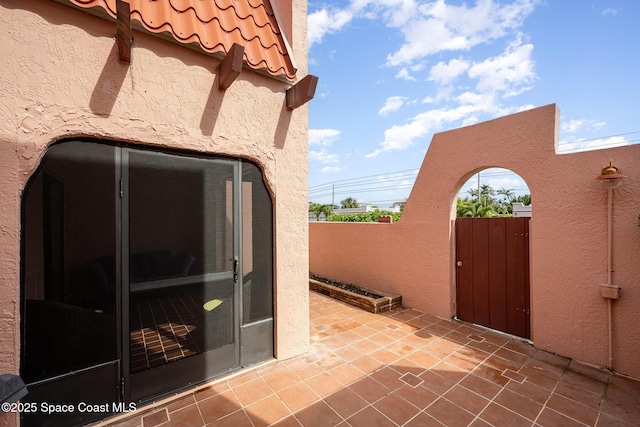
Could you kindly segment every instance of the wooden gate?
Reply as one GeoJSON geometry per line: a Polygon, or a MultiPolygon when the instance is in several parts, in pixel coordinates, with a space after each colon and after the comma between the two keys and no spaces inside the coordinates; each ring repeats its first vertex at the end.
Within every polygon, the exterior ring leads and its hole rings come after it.
{"type": "Polygon", "coordinates": [[[529,258],[529,230],[530,218],[456,218],[456,287],[457,315],[459,319],[525,338],[530,338],[529,258]]]}

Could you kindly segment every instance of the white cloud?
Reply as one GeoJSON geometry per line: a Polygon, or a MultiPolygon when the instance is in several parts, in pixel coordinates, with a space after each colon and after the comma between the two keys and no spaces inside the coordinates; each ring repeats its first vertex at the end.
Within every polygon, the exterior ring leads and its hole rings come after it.
{"type": "Polygon", "coordinates": [[[345,9],[331,9],[323,8],[308,15],[308,44],[310,48],[315,43],[321,42],[322,38],[327,34],[334,33],[340,30],[353,19],[353,13],[345,9]]]}
{"type": "Polygon", "coordinates": [[[393,96],[388,98],[387,97],[385,104],[378,112],[379,115],[385,115],[398,110],[404,105],[407,99],[406,97],[398,96],[393,96]]]}
{"type": "Polygon", "coordinates": [[[446,85],[451,83],[454,79],[468,70],[470,65],[469,62],[461,58],[450,60],[448,63],[440,62],[431,68],[430,74],[428,80],[434,81],[446,85]]]}
{"type": "Polygon", "coordinates": [[[602,15],[606,16],[609,15],[613,16],[617,15],[618,11],[614,9],[608,8],[602,11],[602,15]]]}
{"type": "Polygon", "coordinates": [[[341,131],[334,129],[309,129],[309,144],[312,145],[331,146],[338,138],[341,132],[341,131]]]}
{"type": "Polygon", "coordinates": [[[521,40],[519,39],[509,45],[503,54],[490,58],[478,63],[474,63],[470,68],[468,74],[470,78],[479,79],[476,89],[480,92],[492,92],[501,91],[507,97],[516,95],[529,89],[532,82],[536,79],[536,75],[534,71],[534,63],[531,58],[533,49],[533,44],[521,44],[521,40]]]}
{"type": "Polygon", "coordinates": [[[410,74],[409,75],[409,71],[408,67],[402,67],[396,75],[395,77],[410,81],[417,81],[417,79],[410,74]]]}
{"type": "Polygon", "coordinates": [[[365,156],[369,158],[375,157],[384,152],[396,150],[404,150],[414,145],[415,141],[420,138],[441,128],[443,124],[459,120],[473,113],[477,109],[473,106],[461,106],[453,109],[436,109],[427,111],[416,116],[408,123],[403,125],[395,125],[388,129],[384,133],[385,139],[379,145],[381,147],[365,156]]]}
{"type": "Polygon", "coordinates": [[[580,131],[585,130],[594,132],[599,130],[604,127],[606,123],[601,121],[590,120],[584,119],[573,119],[566,122],[561,122],[561,131],[574,134],[580,131]]]}
{"type": "Polygon", "coordinates": [[[321,170],[321,172],[326,173],[335,173],[341,171],[342,169],[341,167],[333,166],[326,166],[328,167],[323,167],[321,170]]]}
{"type": "Polygon", "coordinates": [[[388,21],[388,26],[400,28],[404,38],[404,43],[401,48],[387,57],[387,64],[393,66],[410,63],[430,55],[444,51],[466,51],[479,44],[499,38],[516,29],[520,28],[527,15],[532,12],[537,0],[516,0],[510,4],[501,4],[492,0],[478,0],[473,7],[468,7],[465,2],[461,6],[448,4],[443,0],[438,0],[417,6],[414,14],[409,16],[403,12],[401,18],[390,12],[391,17],[388,21]]]}
{"type": "Polygon", "coordinates": [[[329,153],[324,149],[320,151],[309,151],[309,161],[316,161],[324,164],[337,163],[339,162],[339,157],[335,154],[329,153]]]}

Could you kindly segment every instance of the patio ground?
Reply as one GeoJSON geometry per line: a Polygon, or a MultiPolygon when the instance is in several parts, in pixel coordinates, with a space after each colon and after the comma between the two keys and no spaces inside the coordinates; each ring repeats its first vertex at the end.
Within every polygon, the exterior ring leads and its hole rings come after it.
{"type": "Polygon", "coordinates": [[[151,427],[160,426],[318,426],[511,426],[640,426],[640,382],[597,369],[536,349],[524,342],[460,322],[442,319],[411,309],[400,309],[384,314],[372,314],[310,291],[311,348],[309,353],[283,362],[267,364],[243,373],[226,377],[144,407],[129,416],[116,416],[98,425],[151,427]]]}

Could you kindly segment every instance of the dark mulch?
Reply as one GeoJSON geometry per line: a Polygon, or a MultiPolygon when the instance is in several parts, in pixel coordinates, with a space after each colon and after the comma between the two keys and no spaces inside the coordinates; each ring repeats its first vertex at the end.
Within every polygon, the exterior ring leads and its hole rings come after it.
{"type": "Polygon", "coordinates": [[[345,283],[338,282],[333,280],[324,278],[311,274],[310,273],[310,278],[315,280],[321,282],[352,292],[356,293],[360,295],[376,299],[382,297],[381,295],[377,294],[353,284],[345,283]]]}

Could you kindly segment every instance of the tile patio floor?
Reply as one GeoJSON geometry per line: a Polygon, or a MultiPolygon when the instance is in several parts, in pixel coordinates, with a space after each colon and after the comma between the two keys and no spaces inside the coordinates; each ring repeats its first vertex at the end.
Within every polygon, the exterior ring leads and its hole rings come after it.
{"type": "Polygon", "coordinates": [[[227,377],[142,408],[127,418],[115,417],[100,425],[121,426],[268,426],[438,426],[640,426],[640,382],[613,375],[534,348],[526,343],[456,321],[445,320],[411,309],[399,309],[384,315],[374,315],[310,291],[311,348],[309,353],[283,362],[268,364],[241,374],[227,377]]]}

